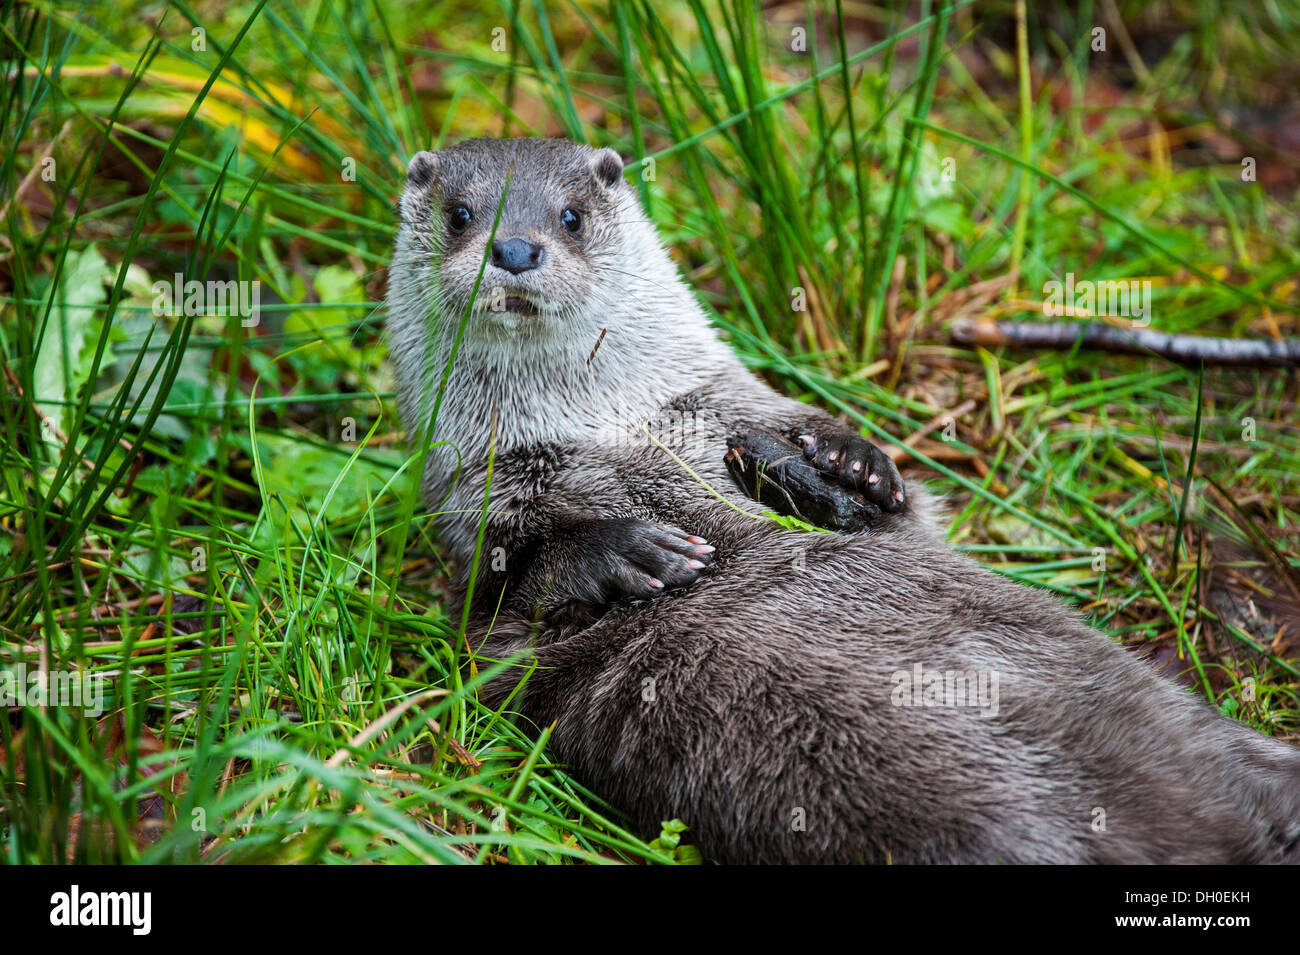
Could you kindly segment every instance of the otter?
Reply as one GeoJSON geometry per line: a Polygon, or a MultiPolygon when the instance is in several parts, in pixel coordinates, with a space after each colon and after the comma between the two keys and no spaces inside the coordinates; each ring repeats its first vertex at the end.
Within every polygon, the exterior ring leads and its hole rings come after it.
{"type": "Polygon", "coordinates": [[[403,425],[423,456],[422,491],[457,573],[452,586],[479,660],[516,660],[482,690],[486,699],[552,731],[549,745],[574,773],[651,837],[666,819],[683,819],[705,858],[724,863],[1237,863],[1300,861],[1300,750],[1233,722],[1159,674],[1050,595],[1007,579],[946,545],[941,501],[902,478],[886,454],[827,412],[780,394],[748,371],[713,328],[640,205],[617,152],[554,139],[470,140],[412,158],[399,204],[400,226],[388,279],[387,327],[403,425]],[[825,533],[772,513],[821,518],[825,533]]]}

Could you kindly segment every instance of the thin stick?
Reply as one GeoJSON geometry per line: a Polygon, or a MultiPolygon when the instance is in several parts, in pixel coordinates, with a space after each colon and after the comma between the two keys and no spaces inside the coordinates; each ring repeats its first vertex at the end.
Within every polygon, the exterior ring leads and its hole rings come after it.
{"type": "Polygon", "coordinates": [[[1148,328],[1122,328],[1099,322],[1007,322],[988,319],[954,321],[951,329],[952,339],[963,344],[1034,349],[1069,350],[1078,347],[1117,353],[1157,356],[1180,364],[1195,365],[1201,361],[1210,366],[1267,367],[1300,367],[1300,339],[1230,339],[1158,332],[1148,328]]]}

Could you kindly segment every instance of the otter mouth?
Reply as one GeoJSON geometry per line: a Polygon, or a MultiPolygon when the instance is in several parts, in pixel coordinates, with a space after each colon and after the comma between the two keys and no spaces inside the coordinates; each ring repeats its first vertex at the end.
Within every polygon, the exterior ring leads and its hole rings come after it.
{"type": "Polygon", "coordinates": [[[513,288],[508,290],[493,289],[490,293],[481,294],[474,302],[474,310],[485,317],[510,315],[531,318],[541,316],[543,304],[539,297],[526,290],[513,288]]]}
{"type": "Polygon", "coordinates": [[[540,314],[540,310],[534,302],[519,296],[507,296],[505,299],[505,310],[528,316],[535,316],[540,314]]]}

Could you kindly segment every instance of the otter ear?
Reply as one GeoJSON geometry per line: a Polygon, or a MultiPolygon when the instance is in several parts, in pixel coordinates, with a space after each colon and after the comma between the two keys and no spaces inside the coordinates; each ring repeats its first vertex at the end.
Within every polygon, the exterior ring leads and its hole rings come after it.
{"type": "Polygon", "coordinates": [[[624,166],[622,159],[617,152],[611,149],[601,149],[594,154],[591,163],[592,170],[597,180],[606,188],[613,188],[622,177],[624,166]]]}
{"type": "Polygon", "coordinates": [[[429,151],[420,151],[415,154],[410,161],[407,172],[407,184],[408,188],[424,189],[431,185],[437,174],[440,159],[436,153],[429,151]]]}
{"type": "Polygon", "coordinates": [[[397,207],[400,218],[406,222],[415,223],[421,222],[428,214],[427,209],[430,190],[436,180],[440,164],[439,156],[435,152],[421,151],[413,156],[408,165],[406,184],[398,203],[397,207]]]}

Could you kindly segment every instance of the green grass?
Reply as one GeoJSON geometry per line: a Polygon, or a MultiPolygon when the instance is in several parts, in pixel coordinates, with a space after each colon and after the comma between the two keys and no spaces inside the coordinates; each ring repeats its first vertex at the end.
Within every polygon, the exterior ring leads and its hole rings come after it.
{"type": "MultiPolygon", "coordinates": [[[[952,500],[952,541],[1016,579],[1057,592],[1126,644],[1145,645],[1189,671],[1192,690],[1264,732],[1287,737],[1300,729],[1300,643],[1277,623],[1300,601],[1300,444],[1293,373],[1181,369],[1154,358],[974,351],[949,342],[948,323],[972,315],[1037,318],[1045,282],[1063,277],[1154,280],[1153,325],[1161,330],[1226,335],[1296,334],[1296,189],[1241,181],[1239,159],[1177,149],[1186,130],[1216,125],[1200,108],[1208,89],[1240,106],[1296,60],[1300,22],[1230,4],[1120,4],[1132,34],[1152,18],[1172,25],[1172,39],[1135,69],[1111,30],[1109,55],[1091,51],[1091,5],[1031,12],[1019,52],[1012,5],[926,2],[910,9],[834,2],[774,7],[690,3],[434,5],[413,10],[366,2],[138,7],[5,4],[0,41],[12,79],[0,97],[0,352],[0,663],[102,675],[109,692],[103,715],[31,703],[0,719],[0,830],[6,862],[685,861],[676,825],[647,845],[549,755],[545,732],[482,705],[461,626],[441,611],[446,575],[393,408],[379,309],[405,160],[414,150],[472,135],[565,135],[616,148],[684,270],[745,362],[783,389],[848,415],[884,445],[910,441],[913,480],[928,480],[952,500]],[[151,285],[184,278],[261,282],[261,319],[154,314],[151,285]],[[1264,617],[1236,616],[1222,594],[1258,598],[1264,617]],[[1109,111],[1084,94],[1096,79],[1123,93],[1109,111]],[[807,52],[790,50],[797,26],[806,28],[807,52]]],[[[1253,144],[1261,168],[1295,170],[1266,142],[1253,144]]]]}

